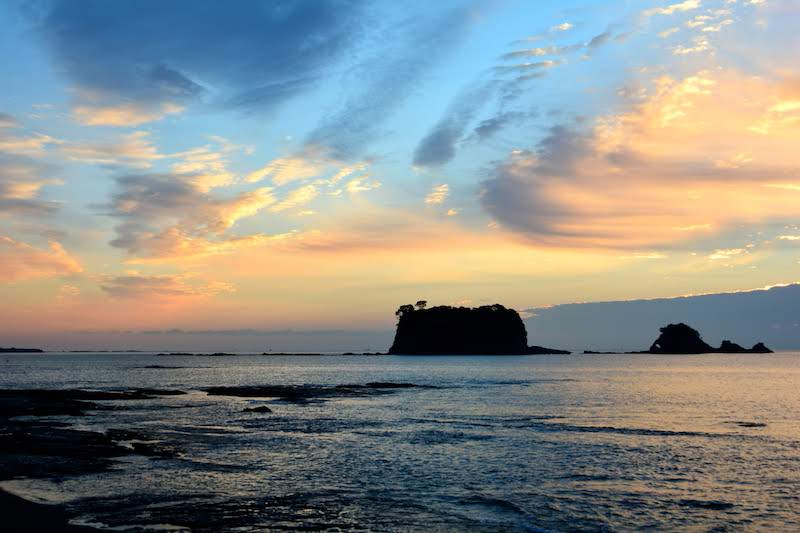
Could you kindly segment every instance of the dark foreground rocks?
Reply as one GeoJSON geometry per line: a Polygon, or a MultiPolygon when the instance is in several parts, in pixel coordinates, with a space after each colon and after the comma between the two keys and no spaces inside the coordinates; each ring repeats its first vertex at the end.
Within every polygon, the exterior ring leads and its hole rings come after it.
{"type": "Polygon", "coordinates": [[[565,350],[553,349],[539,346],[528,346],[525,353],[527,355],[568,355],[572,352],[565,350]]]}
{"type": "Polygon", "coordinates": [[[267,385],[245,386],[222,386],[205,388],[206,393],[213,396],[228,396],[254,398],[270,398],[278,401],[301,404],[306,403],[318,403],[329,399],[353,397],[361,397],[378,394],[386,394],[398,389],[416,388],[423,386],[407,383],[374,382],[365,384],[333,385],[267,385]]]}
{"type": "Polygon", "coordinates": [[[61,506],[47,505],[34,503],[1,490],[0,491],[0,513],[3,531],[10,533],[35,532],[62,533],[85,533],[99,531],[93,528],[69,525],[68,520],[72,517],[61,506]]]}
{"type": "Polygon", "coordinates": [[[244,412],[262,413],[273,413],[273,410],[267,406],[258,406],[256,407],[250,408],[246,408],[245,407],[244,412]]]}
{"type": "MultiPolygon", "coordinates": [[[[40,477],[54,479],[102,471],[110,467],[114,458],[135,454],[156,457],[170,457],[181,453],[178,448],[151,440],[147,435],[138,432],[112,429],[105,433],[75,429],[68,424],[52,417],[84,417],[93,411],[113,408],[96,402],[109,400],[144,400],[160,396],[184,394],[181,390],[135,389],[120,391],[0,389],[0,480],[40,477]]],[[[61,506],[35,504],[0,490],[0,507],[2,530],[12,532],[20,531],[77,532],[94,529],[68,525],[69,515],[61,506]]]]}

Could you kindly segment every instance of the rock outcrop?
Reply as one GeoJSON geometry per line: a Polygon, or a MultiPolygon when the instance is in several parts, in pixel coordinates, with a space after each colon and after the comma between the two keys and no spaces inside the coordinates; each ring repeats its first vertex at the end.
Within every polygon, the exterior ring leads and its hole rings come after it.
{"type": "Polygon", "coordinates": [[[699,332],[693,328],[683,323],[671,324],[660,329],[660,334],[649,350],[650,353],[674,354],[690,354],[709,353],[715,350],[703,340],[699,332]]]}
{"type": "Polygon", "coordinates": [[[763,342],[758,342],[751,348],[750,352],[753,353],[774,353],[773,350],[772,350],[765,346],[763,342]]]}
{"type": "Polygon", "coordinates": [[[647,353],[660,354],[691,354],[714,353],[773,353],[763,343],[759,342],[750,349],[745,348],[729,340],[724,340],[719,348],[715,348],[706,343],[698,331],[683,323],[668,325],[660,329],[660,335],[651,346],[647,353]]]}
{"type": "Polygon", "coordinates": [[[515,355],[557,353],[570,353],[562,351],[539,347],[528,347],[526,329],[518,313],[499,304],[475,308],[440,306],[426,309],[423,301],[416,307],[409,305],[400,306],[396,314],[399,318],[394,342],[389,351],[390,354],[417,355],[515,355]]]}

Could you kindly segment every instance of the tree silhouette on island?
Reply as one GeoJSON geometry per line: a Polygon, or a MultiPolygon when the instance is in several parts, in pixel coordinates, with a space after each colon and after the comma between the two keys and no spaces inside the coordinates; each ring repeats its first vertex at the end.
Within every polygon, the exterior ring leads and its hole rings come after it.
{"type": "MultiPolygon", "coordinates": [[[[523,322],[517,311],[497,304],[474,308],[446,306],[427,307],[427,301],[421,300],[414,305],[408,304],[400,306],[396,312],[398,320],[394,341],[388,353],[395,355],[500,355],[567,354],[572,352],[535,346],[528,346],[527,332],[523,322]]],[[[725,339],[719,348],[715,348],[704,341],[698,331],[684,323],[677,323],[660,328],[660,334],[647,351],[631,353],[670,354],[736,353],[774,353],[761,342],[748,349],[725,339]]],[[[587,354],[604,352],[585,351],[587,354]]]]}
{"type": "Polygon", "coordinates": [[[396,335],[389,353],[407,355],[514,355],[537,354],[569,354],[569,351],[551,349],[527,345],[527,332],[521,318],[516,311],[497,304],[475,308],[443,306],[427,308],[427,302],[421,299],[415,306],[408,304],[400,306],[396,313],[398,320],[396,335]]]}

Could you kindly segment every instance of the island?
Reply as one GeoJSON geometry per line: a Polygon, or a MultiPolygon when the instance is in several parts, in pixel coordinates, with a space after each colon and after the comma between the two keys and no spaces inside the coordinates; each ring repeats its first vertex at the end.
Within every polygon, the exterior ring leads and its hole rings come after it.
{"type": "Polygon", "coordinates": [[[415,305],[403,305],[395,312],[398,319],[396,334],[388,354],[395,355],[522,355],[545,354],[569,354],[569,351],[527,345],[527,332],[521,318],[516,311],[497,304],[474,308],[464,307],[441,306],[426,308],[426,301],[420,301],[415,305]]]}
{"type": "Polygon", "coordinates": [[[693,354],[716,353],[774,353],[761,342],[757,343],[750,350],[728,340],[724,340],[719,348],[715,348],[704,341],[697,330],[683,323],[670,324],[660,329],[660,335],[646,352],[639,353],[664,354],[693,354]]]}
{"type": "Polygon", "coordinates": [[[43,349],[33,348],[18,348],[14,347],[8,348],[0,347],[0,353],[43,353],[43,349]]]}

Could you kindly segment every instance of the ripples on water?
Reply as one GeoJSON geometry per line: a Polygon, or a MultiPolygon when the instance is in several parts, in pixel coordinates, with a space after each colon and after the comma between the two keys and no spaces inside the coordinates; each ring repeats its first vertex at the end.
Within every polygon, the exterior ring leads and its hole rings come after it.
{"type": "Polygon", "coordinates": [[[90,430],[133,429],[181,450],[172,458],[125,457],[111,471],[60,480],[11,481],[4,486],[27,496],[67,503],[83,522],[117,528],[135,525],[166,530],[190,526],[194,531],[288,529],[503,531],[679,529],[702,530],[800,530],[800,354],[783,355],[468,357],[156,357],[152,355],[4,355],[0,361],[0,388],[110,388],[147,387],[188,390],[190,394],[124,403],[121,410],[96,412],[70,421],[90,430]],[[378,381],[416,383],[425,387],[299,403],[252,398],[207,395],[201,388],[222,385],[314,385],[361,384],[378,381]],[[245,413],[243,409],[268,404],[273,414],[245,413]]]}

